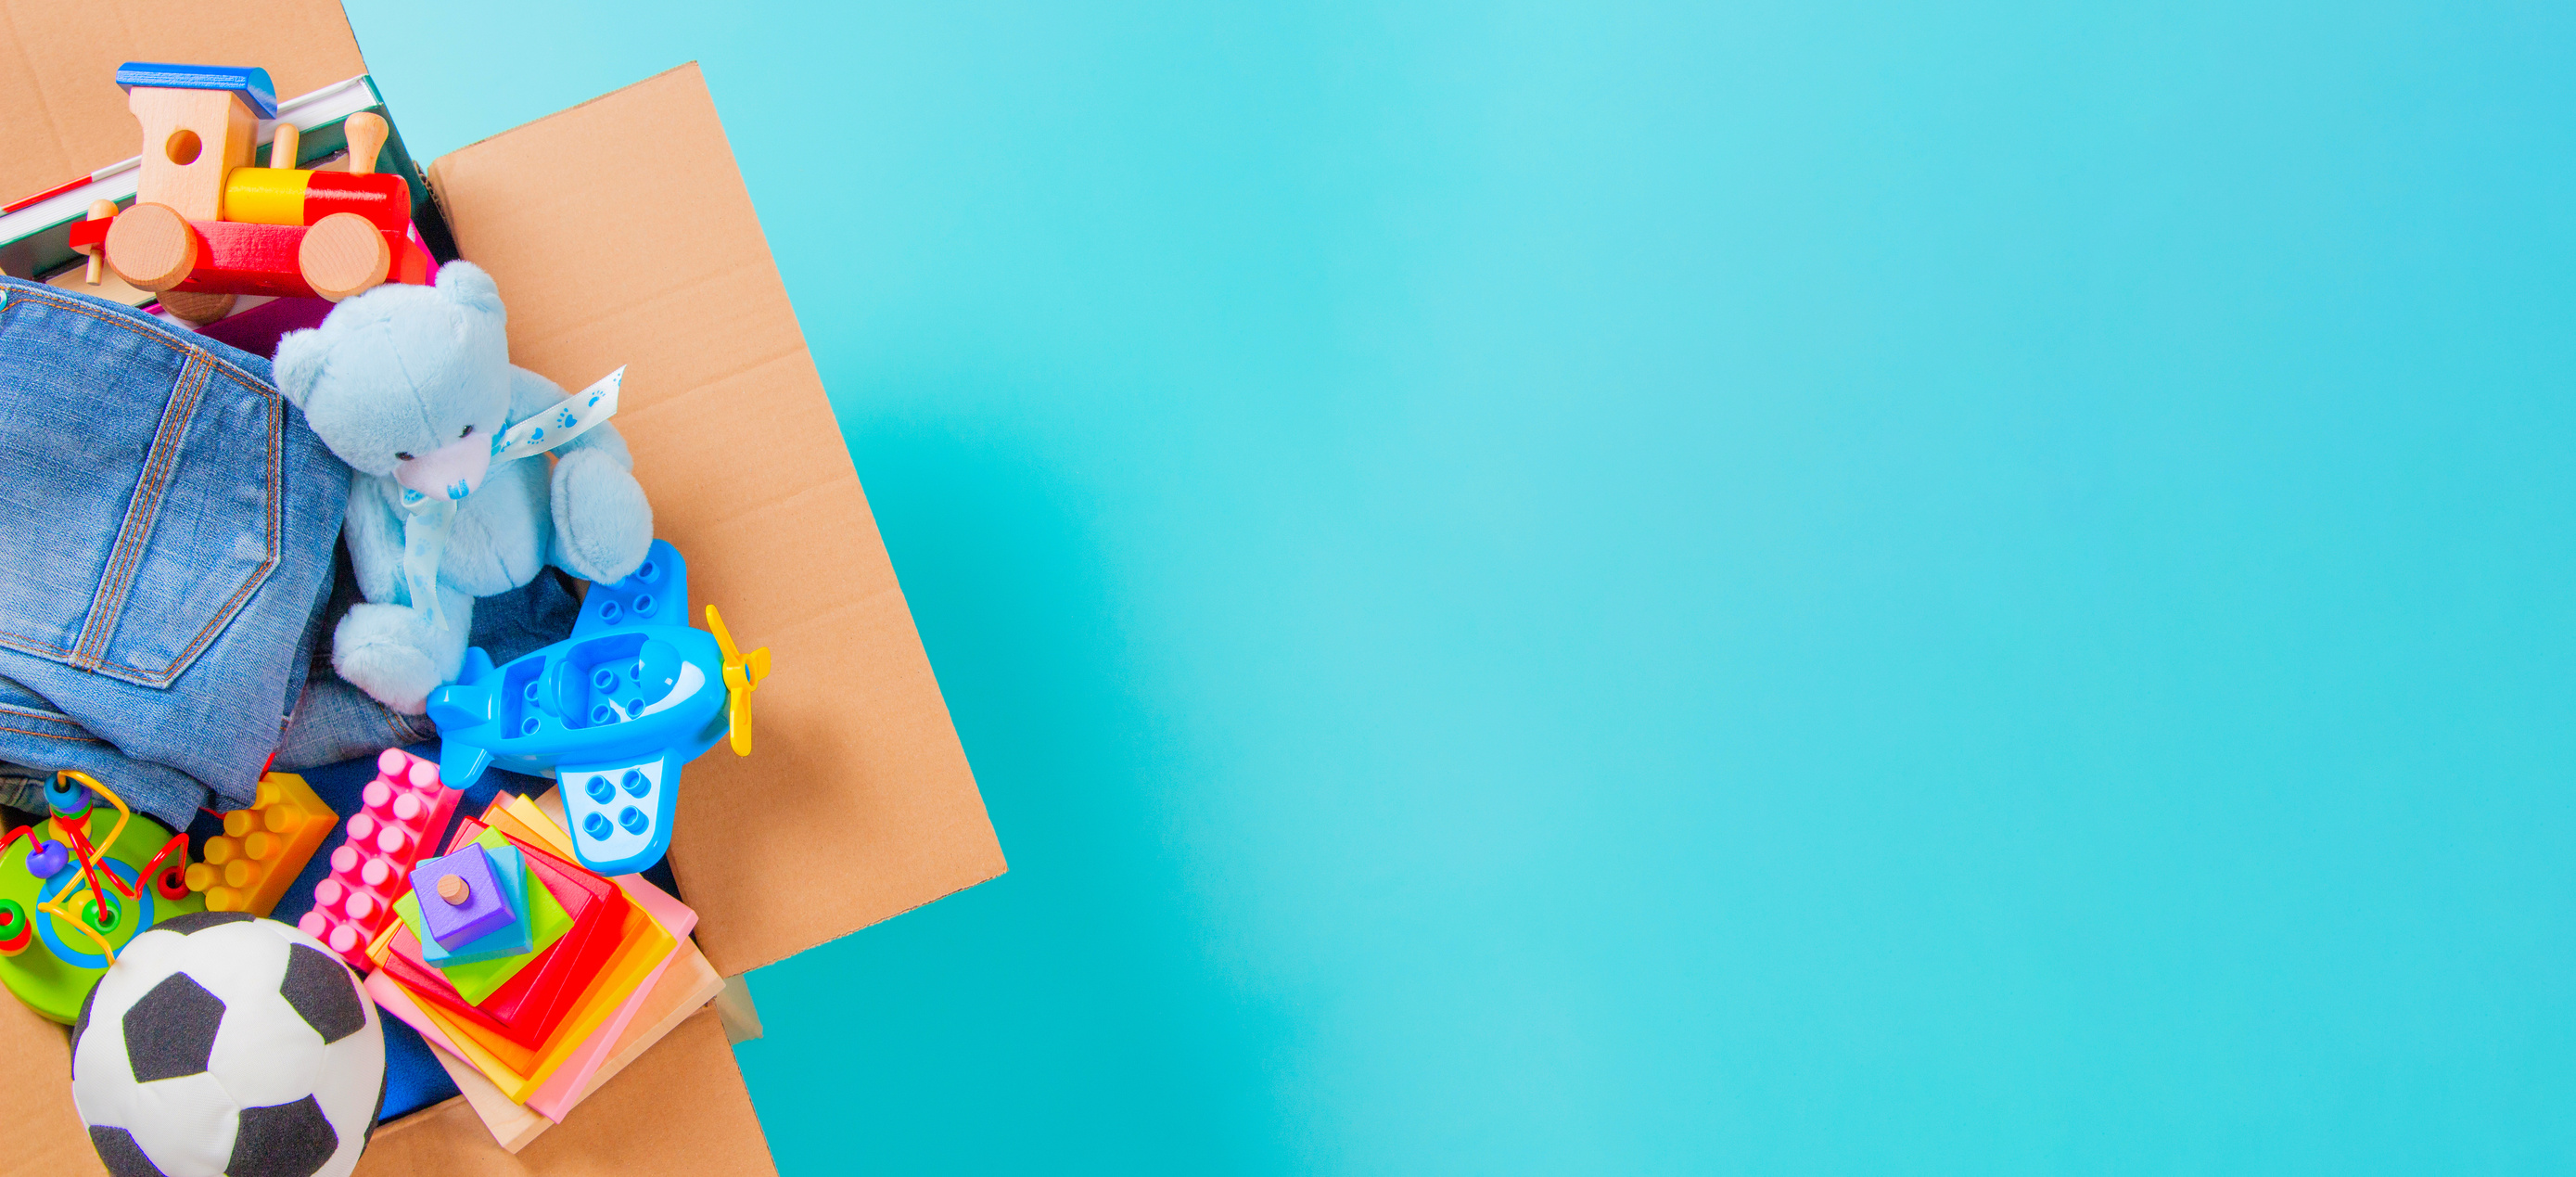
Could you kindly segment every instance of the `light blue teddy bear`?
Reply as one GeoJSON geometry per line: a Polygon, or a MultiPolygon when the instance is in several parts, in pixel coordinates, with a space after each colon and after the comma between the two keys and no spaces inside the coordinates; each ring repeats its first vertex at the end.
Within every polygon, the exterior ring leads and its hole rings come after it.
{"type": "Polygon", "coordinates": [[[614,425],[597,423],[554,450],[551,476],[544,456],[493,462],[496,440],[512,425],[565,418],[573,405],[559,385],[509,362],[503,306],[493,279],[477,266],[456,261],[440,267],[434,287],[388,283],[339,304],[317,329],[287,333],[274,356],[274,381],[327,446],[354,470],[344,535],[363,600],[336,624],[332,661],[342,677],[400,713],[422,714],[427,694],[460,672],[475,599],[526,585],[549,562],[591,581],[614,582],[638,568],[652,540],[651,510],[614,425]]]}

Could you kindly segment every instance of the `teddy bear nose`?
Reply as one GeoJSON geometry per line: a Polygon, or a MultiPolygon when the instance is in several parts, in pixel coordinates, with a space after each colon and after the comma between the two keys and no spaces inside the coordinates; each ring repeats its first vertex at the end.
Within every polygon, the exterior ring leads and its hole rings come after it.
{"type": "Polygon", "coordinates": [[[398,463],[394,472],[395,480],[405,488],[423,495],[455,500],[467,497],[476,489],[488,470],[491,448],[484,439],[468,436],[435,450],[398,463]]]}

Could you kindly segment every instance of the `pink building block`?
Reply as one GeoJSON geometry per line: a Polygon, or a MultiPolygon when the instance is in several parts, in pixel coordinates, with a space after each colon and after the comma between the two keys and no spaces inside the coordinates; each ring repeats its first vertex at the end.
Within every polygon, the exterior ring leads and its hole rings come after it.
{"type": "Polygon", "coordinates": [[[396,916],[392,906],[409,888],[408,875],[419,861],[437,854],[437,844],[462,793],[441,784],[436,763],[390,748],[379,756],[379,775],[361,790],[362,809],[346,821],[347,840],[330,857],[330,874],[315,886],[313,907],[298,921],[302,930],[322,941],[362,973],[370,966],[364,951],[377,933],[396,916]]]}

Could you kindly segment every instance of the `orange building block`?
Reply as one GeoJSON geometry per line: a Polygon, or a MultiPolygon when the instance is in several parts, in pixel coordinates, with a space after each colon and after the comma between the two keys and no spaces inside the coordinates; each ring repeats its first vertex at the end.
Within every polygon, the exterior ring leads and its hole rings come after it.
{"type": "Polygon", "coordinates": [[[299,775],[271,772],[259,783],[253,807],[223,814],[224,833],[207,840],[203,860],[190,865],[184,878],[190,890],[204,893],[208,911],[244,911],[266,917],[335,825],[339,816],[322,802],[299,775]]]}

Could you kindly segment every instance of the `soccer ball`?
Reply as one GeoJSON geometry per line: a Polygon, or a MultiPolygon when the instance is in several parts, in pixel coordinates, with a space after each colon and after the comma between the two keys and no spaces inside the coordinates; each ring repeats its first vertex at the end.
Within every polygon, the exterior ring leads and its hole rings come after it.
{"type": "Polygon", "coordinates": [[[89,995],[73,1031],[73,1098],[103,1163],[115,1177],[339,1177],[353,1170],[382,1108],[386,1052],[377,1011],[339,958],[298,928],[241,912],[200,912],[175,916],[132,938],[89,995]]]}

